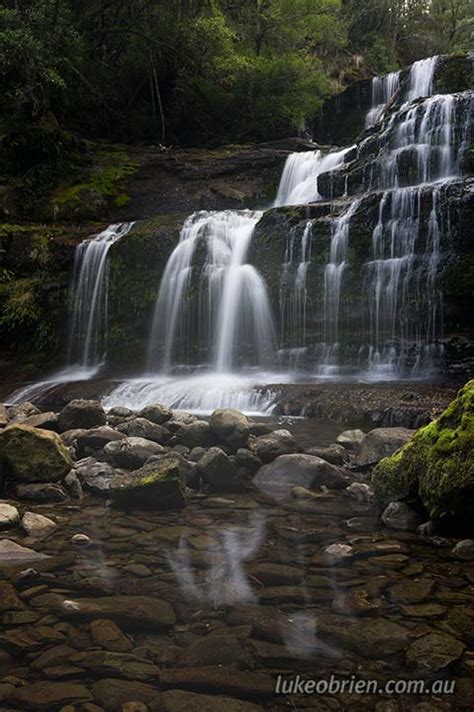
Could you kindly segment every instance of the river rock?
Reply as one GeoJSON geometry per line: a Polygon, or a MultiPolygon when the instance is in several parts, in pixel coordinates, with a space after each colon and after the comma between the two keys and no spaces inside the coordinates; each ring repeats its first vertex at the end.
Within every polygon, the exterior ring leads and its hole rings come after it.
{"type": "Polygon", "coordinates": [[[112,620],[102,619],[96,619],[91,622],[90,629],[92,637],[95,643],[101,647],[114,652],[128,652],[133,648],[133,644],[130,639],[125,636],[117,625],[112,620]]]}
{"type": "Polygon", "coordinates": [[[41,484],[20,484],[16,486],[14,491],[17,498],[21,500],[26,500],[36,502],[60,502],[65,501],[68,497],[67,491],[60,484],[54,483],[45,483],[41,484]]]}
{"type": "Polygon", "coordinates": [[[340,466],[347,458],[347,450],[341,445],[337,444],[333,444],[327,447],[312,447],[306,450],[306,454],[312,455],[320,458],[334,465],[340,466]]]}
{"type": "Polygon", "coordinates": [[[68,474],[63,480],[63,484],[70,496],[74,499],[81,500],[84,495],[82,485],[75,471],[71,470],[68,474]]]}
{"type": "Polygon", "coordinates": [[[183,425],[188,425],[193,423],[198,422],[199,418],[196,416],[190,413],[182,411],[173,411],[172,419],[166,422],[166,426],[171,432],[176,433],[181,429],[183,425]]]}
{"type": "Polygon", "coordinates": [[[264,463],[270,463],[278,457],[284,455],[296,453],[299,449],[295,439],[289,431],[284,429],[280,429],[263,436],[256,438],[251,445],[251,449],[260,460],[264,463]]]}
{"type": "Polygon", "coordinates": [[[7,561],[31,561],[48,558],[47,556],[31,549],[23,546],[9,539],[0,539],[0,561],[4,562],[7,561]]]}
{"type": "Polygon", "coordinates": [[[46,412],[30,416],[23,420],[23,424],[33,427],[47,430],[58,431],[58,415],[53,412],[46,412]]]}
{"type": "Polygon", "coordinates": [[[255,474],[262,465],[262,463],[250,450],[243,448],[239,448],[236,453],[235,458],[235,462],[239,469],[243,470],[249,475],[255,474]]]}
{"type": "Polygon", "coordinates": [[[91,450],[98,450],[103,448],[107,443],[121,440],[127,437],[123,433],[107,425],[84,430],[77,436],[76,440],[78,448],[81,453],[86,453],[91,450]]]}
{"type": "Polygon", "coordinates": [[[355,652],[365,658],[371,658],[382,659],[393,655],[405,649],[408,645],[410,639],[408,630],[396,623],[382,618],[371,618],[370,623],[328,613],[322,612],[317,615],[315,620],[318,632],[318,636],[340,645],[343,650],[355,652]]]}
{"type": "Polygon", "coordinates": [[[323,486],[333,489],[344,489],[348,484],[346,479],[336,467],[318,457],[302,454],[281,455],[273,461],[259,469],[253,481],[254,485],[264,493],[273,496],[287,498],[291,496],[291,487],[300,486],[309,489],[319,488],[323,486]]]}
{"type": "Polygon", "coordinates": [[[137,437],[146,439],[162,445],[170,434],[160,425],[142,417],[141,417],[128,420],[117,427],[118,431],[130,437],[137,437]]]}
{"type": "Polygon", "coordinates": [[[57,526],[55,522],[49,518],[37,513],[29,512],[25,512],[22,518],[21,523],[22,527],[27,535],[33,537],[39,537],[47,535],[57,526]]]}
{"type": "Polygon", "coordinates": [[[75,429],[83,428],[87,429],[101,426],[106,424],[106,414],[102,406],[99,401],[77,399],[79,400],[73,400],[64,407],[59,414],[58,423],[60,432],[75,429]]]}
{"type": "Polygon", "coordinates": [[[474,539],[466,539],[458,542],[454,548],[453,547],[452,553],[456,558],[467,561],[474,561],[474,539]]]}
{"type": "Polygon", "coordinates": [[[88,491],[101,496],[108,496],[111,483],[121,477],[123,473],[115,469],[108,463],[98,461],[92,457],[88,457],[76,462],[72,471],[76,474],[80,482],[88,491]]]}
{"type": "Polygon", "coordinates": [[[226,454],[224,451],[217,447],[212,447],[204,455],[197,464],[198,469],[202,476],[204,482],[212,491],[219,492],[240,492],[243,488],[242,480],[235,465],[226,454]]]}
{"type": "Polygon", "coordinates": [[[143,408],[140,412],[140,417],[148,420],[158,425],[162,425],[172,419],[173,413],[170,408],[162,404],[152,404],[143,408]]]}
{"type": "Polygon", "coordinates": [[[92,686],[92,691],[94,696],[94,700],[100,704],[103,709],[112,712],[116,712],[123,709],[123,705],[132,700],[146,704],[150,712],[163,712],[160,693],[156,688],[143,682],[110,678],[105,678],[95,682],[92,686]]]}
{"type": "Polygon", "coordinates": [[[194,691],[228,695],[233,695],[237,697],[254,699],[261,697],[272,697],[275,690],[275,680],[270,676],[246,670],[240,670],[230,667],[213,666],[201,668],[163,669],[160,676],[161,684],[169,688],[182,688],[194,691]]]}
{"type": "Polygon", "coordinates": [[[130,419],[137,417],[137,413],[128,408],[121,406],[117,406],[110,409],[107,413],[107,423],[114,427],[130,419]]]}
{"type": "Polygon", "coordinates": [[[82,428],[80,429],[74,429],[66,431],[60,434],[61,439],[67,447],[71,447],[75,446],[78,438],[82,435],[86,434],[89,430],[82,428]]]}
{"type": "Polygon", "coordinates": [[[472,415],[474,411],[474,380],[467,383],[458,393],[457,397],[437,419],[417,431],[410,440],[395,454],[382,460],[375,469],[372,476],[376,497],[382,506],[392,501],[400,501],[419,498],[428,514],[429,518],[436,522],[443,518],[445,529],[447,520],[459,528],[471,526],[474,515],[474,500],[472,496],[474,489],[474,430],[472,426],[472,415]]]}
{"type": "Polygon", "coordinates": [[[185,505],[185,497],[184,484],[180,478],[178,466],[175,461],[171,460],[148,464],[136,471],[125,474],[110,487],[109,493],[114,504],[122,508],[133,508],[149,510],[180,509],[185,505]]]}
{"type": "Polygon", "coordinates": [[[415,531],[422,522],[424,518],[408,505],[403,502],[390,502],[381,515],[382,520],[387,527],[392,529],[404,531],[415,531]]]}
{"type": "Polygon", "coordinates": [[[83,653],[78,653],[71,658],[72,663],[92,672],[96,676],[117,676],[132,680],[148,681],[157,680],[159,675],[159,669],[150,661],[128,653],[123,653],[108,651],[99,651],[89,650],[83,653]]]}
{"type": "Polygon", "coordinates": [[[160,712],[260,712],[264,708],[251,702],[214,695],[207,695],[181,690],[168,690],[161,695],[161,701],[160,712]]]}
{"type": "Polygon", "coordinates": [[[345,491],[345,494],[349,497],[359,502],[365,503],[369,503],[373,501],[374,497],[374,493],[371,487],[366,483],[354,482],[349,485],[345,491]]]}
{"type": "Polygon", "coordinates": [[[250,425],[246,416],[242,413],[236,410],[230,409],[216,409],[211,415],[209,422],[211,428],[219,440],[223,441],[233,450],[246,447],[250,432],[250,425]]]}
{"type": "Polygon", "coordinates": [[[184,424],[179,430],[179,435],[183,444],[187,446],[191,449],[195,447],[202,447],[206,448],[214,446],[216,443],[216,437],[209,424],[205,421],[197,421],[189,424],[184,424]]]}
{"type": "Polygon", "coordinates": [[[7,463],[9,473],[15,480],[25,482],[54,482],[64,478],[73,465],[69,452],[57,434],[50,431],[36,429],[24,424],[13,424],[0,431],[0,458],[7,463]]]}
{"type": "Polygon", "coordinates": [[[426,579],[414,580],[407,579],[393,585],[389,590],[389,595],[391,602],[399,604],[410,604],[422,602],[429,598],[435,586],[434,580],[424,578],[426,579]]]}
{"type": "Polygon", "coordinates": [[[62,682],[41,681],[28,684],[16,688],[10,698],[10,702],[15,706],[28,710],[45,710],[49,712],[68,704],[83,704],[92,701],[92,695],[84,685],[73,682],[62,682]]]}
{"type": "Polygon", "coordinates": [[[21,611],[25,607],[14,588],[8,581],[0,581],[0,612],[13,611],[21,611]]]}
{"type": "Polygon", "coordinates": [[[364,466],[377,463],[383,458],[392,454],[409,440],[415,431],[399,427],[391,427],[387,428],[375,428],[365,435],[358,448],[352,463],[357,466],[364,466]]]}
{"type": "Polygon", "coordinates": [[[0,530],[3,530],[11,528],[15,526],[19,523],[20,518],[18,510],[13,506],[9,504],[4,502],[0,502],[0,530]]]}
{"type": "Polygon", "coordinates": [[[6,406],[0,403],[0,428],[2,428],[8,425],[9,420],[8,418],[8,414],[6,406]]]}
{"type": "Polygon", "coordinates": [[[199,489],[199,472],[196,463],[188,460],[182,455],[180,453],[173,450],[171,452],[153,456],[146,461],[146,466],[158,463],[172,463],[177,467],[180,478],[183,484],[194,489],[199,489]]]}
{"type": "Polygon", "coordinates": [[[109,442],[104,448],[104,454],[107,460],[114,466],[132,470],[143,466],[149,458],[155,455],[161,454],[165,452],[163,447],[157,443],[140,437],[127,437],[114,442],[109,442]]]}
{"type": "Polygon", "coordinates": [[[111,620],[124,627],[129,627],[133,630],[139,628],[144,630],[169,627],[175,624],[176,620],[173,608],[168,602],[149,596],[109,596],[94,598],[82,598],[72,601],[56,600],[52,602],[51,611],[66,618],[75,618],[89,620],[93,620],[98,618],[111,620]]]}
{"type": "Polygon", "coordinates": [[[340,445],[347,450],[352,452],[357,450],[360,444],[364,438],[365,434],[362,430],[358,429],[348,430],[342,432],[336,439],[336,444],[340,445]]]}
{"type": "Polygon", "coordinates": [[[436,672],[442,670],[460,658],[466,646],[455,638],[442,634],[436,633],[432,633],[419,638],[413,642],[409,648],[406,654],[407,661],[415,666],[416,669],[421,672],[436,672]]]}
{"type": "Polygon", "coordinates": [[[25,402],[20,404],[12,406],[8,409],[8,418],[10,423],[21,423],[27,418],[35,415],[39,415],[41,412],[36,406],[29,402],[25,402]]]}

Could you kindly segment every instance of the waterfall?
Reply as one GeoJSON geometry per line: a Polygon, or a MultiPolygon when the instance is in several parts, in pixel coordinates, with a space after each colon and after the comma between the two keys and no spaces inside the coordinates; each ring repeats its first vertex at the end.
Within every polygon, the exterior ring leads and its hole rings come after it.
{"type": "Polygon", "coordinates": [[[409,78],[409,85],[406,100],[408,102],[412,102],[418,98],[430,96],[433,91],[433,82],[434,74],[439,57],[435,56],[423,59],[416,62],[411,66],[409,78]]]}
{"type": "Polygon", "coordinates": [[[379,76],[374,77],[372,81],[372,105],[366,117],[366,128],[370,128],[376,124],[381,117],[386,106],[391,99],[398,90],[400,85],[400,71],[392,72],[387,75],[379,76]]]}
{"type": "Polygon", "coordinates": [[[306,204],[320,200],[317,179],[319,175],[335,169],[343,165],[345,156],[353,147],[324,154],[319,150],[290,154],[286,160],[274,205],[276,207],[289,205],[306,204]]]}
{"type": "Polygon", "coordinates": [[[207,364],[220,373],[230,372],[239,363],[250,361],[261,367],[271,359],[274,347],[274,334],[273,319],[264,282],[254,267],[246,262],[248,251],[254,228],[263,213],[256,211],[224,211],[214,213],[202,212],[194,214],[188,218],[181,232],[179,243],[169,258],[161,283],[155,310],[149,350],[148,366],[150,371],[169,373],[178,364],[197,365],[193,358],[197,343],[201,343],[207,364]],[[189,292],[193,285],[196,299],[189,292]],[[201,324],[201,333],[195,328],[201,324]]]}
{"type": "Polygon", "coordinates": [[[84,241],[76,248],[72,289],[72,315],[69,322],[68,337],[68,365],[87,369],[95,369],[101,366],[105,360],[108,321],[108,254],[112,245],[131,230],[133,223],[113,224],[95,237],[84,241]]]}

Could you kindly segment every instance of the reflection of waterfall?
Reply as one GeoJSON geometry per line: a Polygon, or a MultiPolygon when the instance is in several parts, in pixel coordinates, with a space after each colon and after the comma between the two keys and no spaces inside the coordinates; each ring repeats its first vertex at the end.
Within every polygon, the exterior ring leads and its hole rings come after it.
{"type": "Polygon", "coordinates": [[[178,363],[193,363],[196,346],[200,345],[208,365],[212,365],[218,373],[230,372],[239,361],[261,366],[266,364],[272,356],[274,348],[273,320],[264,281],[252,265],[245,263],[254,228],[263,213],[227,211],[213,213],[202,212],[193,215],[186,221],[178,244],[168,261],[163,277],[156,306],[149,351],[149,368],[168,372],[178,363]]]}
{"type": "Polygon", "coordinates": [[[69,325],[68,354],[68,364],[77,365],[83,368],[98,368],[105,359],[108,322],[108,253],[112,244],[130,231],[134,223],[112,224],[104,231],[95,237],[85,241],[76,248],[72,294],[72,314],[69,325]]]}
{"type": "Polygon", "coordinates": [[[280,182],[276,199],[274,203],[275,207],[288,205],[307,204],[319,200],[317,179],[318,175],[335,169],[343,164],[345,156],[353,147],[324,154],[319,150],[291,154],[286,161],[280,182]]]}

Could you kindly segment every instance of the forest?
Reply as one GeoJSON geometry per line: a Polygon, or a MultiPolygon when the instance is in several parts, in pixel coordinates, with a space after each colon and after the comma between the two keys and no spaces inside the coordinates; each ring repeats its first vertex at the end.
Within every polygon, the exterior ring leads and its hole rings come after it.
{"type": "Polygon", "coordinates": [[[400,68],[424,56],[468,50],[473,41],[473,0],[301,0],[4,0],[0,12],[0,121],[3,149],[12,129],[35,126],[57,126],[84,136],[128,143],[141,142],[188,146],[209,146],[232,142],[265,141],[302,132],[309,119],[318,111],[325,99],[354,81],[400,68]]]}

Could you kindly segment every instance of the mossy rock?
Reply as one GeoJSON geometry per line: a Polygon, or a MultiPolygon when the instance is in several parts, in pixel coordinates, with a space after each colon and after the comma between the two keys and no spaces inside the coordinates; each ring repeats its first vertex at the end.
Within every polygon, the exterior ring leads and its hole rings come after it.
{"type": "Polygon", "coordinates": [[[383,459],[374,470],[372,478],[376,496],[381,505],[385,505],[392,501],[419,498],[432,519],[436,520],[446,516],[467,520],[474,515],[474,380],[470,380],[459,392],[457,397],[439,417],[431,423],[417,431],[411,440],[390,457],[383,459]]]}
{"type": "Polygon", "coordinates": [[[446,94],[465,91],[474,88],[474,63],[469,54],[462,54],[460,55],[452,55],[441,57],[435,70],[434,79],[434,93],[446,94]]]}
{"type": "Polygon", "coordinates": [[[53,432],[35,428],[22,424],[15,424],[4,429],[0,434],[0,461],[4,461],[7,466],[7,475],[18,481],[31,483],[40,482],[53,482],[63,479],[71,469],[73,464],[69,452],[59,436],[53,432]]]}
{"type": "Polygon", "coordinates": [[[151,463],[123,477],[121,483],[110,491],[113,504],[118,507],[128,509],[156,510],[171,509],[181,509],[185,504],[185,498],[184,483],[180,477],[177,465],[172,461],[160,461],[162,462],[151,463]]]}

